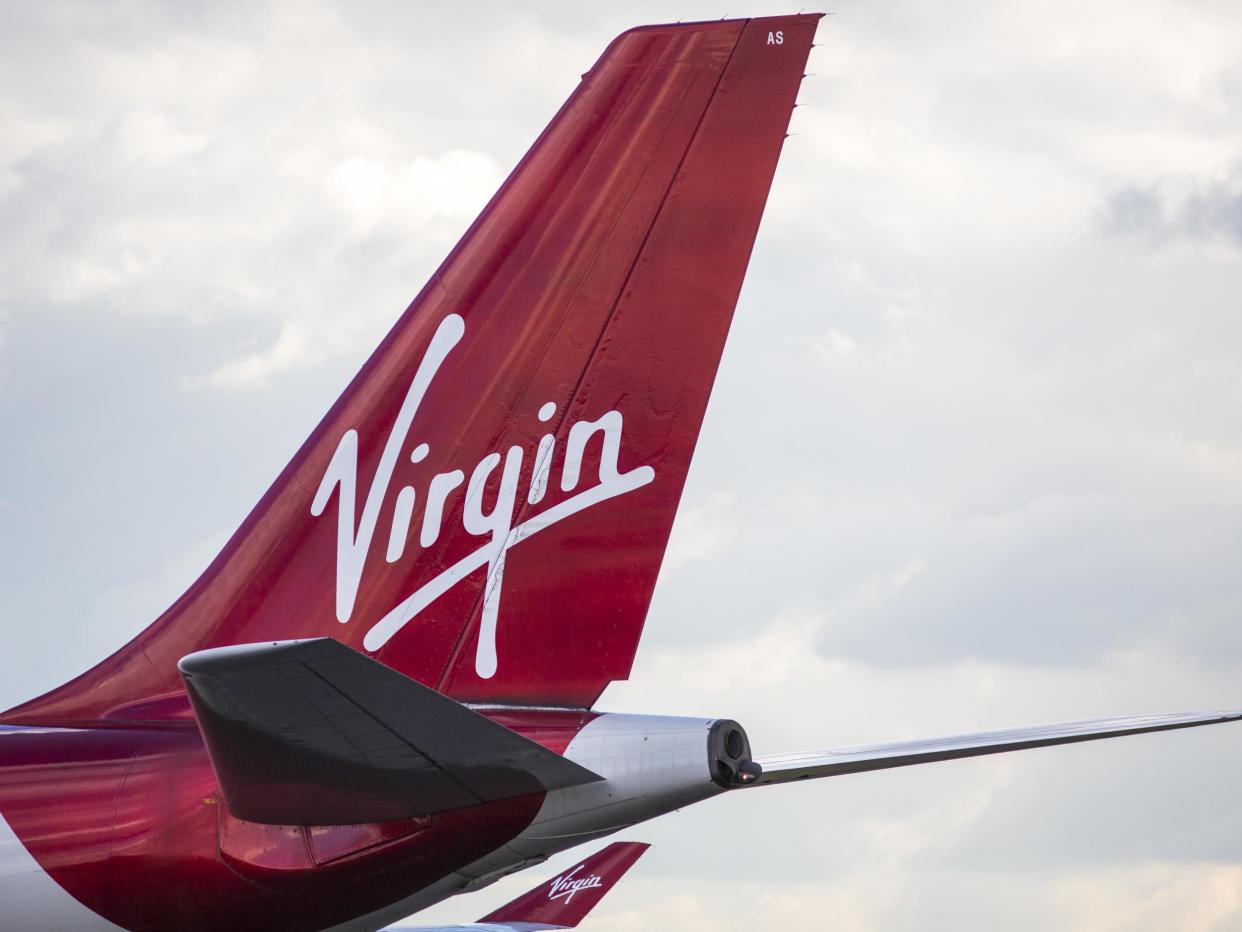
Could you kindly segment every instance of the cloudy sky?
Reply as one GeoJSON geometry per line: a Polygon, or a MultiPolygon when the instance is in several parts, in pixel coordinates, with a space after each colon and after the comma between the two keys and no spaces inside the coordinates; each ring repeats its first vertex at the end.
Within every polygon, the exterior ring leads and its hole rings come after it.
{"type": "MultiPolygon", "coordinates": [[[[605,693],[607,710],[735,716],[761,753],[1113,714],[1242,707],[1242,8],[1231,2],[842,3],[823,24],[768,208],[632,680],[605,693]]],[[[0,573],[7,661],[0,705],[9,706],[76,674],[139,631],[201,571],[611,37],[637,23],[789,11],[781,6],[527,4],[73,4],[0,4],[0,573]]],[[[1242,725],[1220,727],[734,794],[625,834],[657,845],[590,922],[593,929],[1242,930],[1242,725]]],[[[575,860],[572,854],[417,918],[466,922],[575,860]]]]}

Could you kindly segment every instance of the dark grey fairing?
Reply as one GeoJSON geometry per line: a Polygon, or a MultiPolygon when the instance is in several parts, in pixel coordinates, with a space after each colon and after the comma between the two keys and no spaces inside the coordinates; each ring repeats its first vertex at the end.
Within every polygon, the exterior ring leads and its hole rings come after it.
{"type": "Polygon", "coordinates": [[[713,781],[723,788],[733,788],[749,785],[761,771],[753,761],[751,747],[746,732],[736,721],[723,719],[715,722],[708,732],[708,760],[713,781]]]}
{"type": "Polygon", "coordinates": [[[267,824],[347,824],[413,817],[597,781],[603,778],[448,698],[329,638],[213,649],[188,655],[179,665],[229,810],[240,819],[267,824]]]}

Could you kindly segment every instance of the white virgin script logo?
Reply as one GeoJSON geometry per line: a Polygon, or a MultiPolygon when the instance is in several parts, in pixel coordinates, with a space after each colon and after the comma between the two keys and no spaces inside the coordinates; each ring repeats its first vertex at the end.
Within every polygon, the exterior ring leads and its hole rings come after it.
{"type": "Polygon", "coordinates": [[[580,864],[568,873],[554,879],[551,883],[548,895],[549,900],[563,898],[567,905],[576,893],[586,889],[598,888],[602,886],[602,880],[600,876],[594,874],[584,877],[575,879],[575,875],[584,865],[580,864]]]}
{"type": "MultiPolygon", "coordinates": [[[[427,606],[473,572],[488,567],[475,665],[479,677],[491,678],[497,670],[496,631],[506,552],[520,541],[588,507],[642,487],[655,479],[654,469],[645,465],[621,474],[618,468],[623,422],[621,412],[612,409],[593,422],[579,421],[570,426],[560,482],[562,492],[577,488],[586,444],[595,433],[602,434],[598,482],[514,526],[513,521],[524,450],[515,444],[505,453],[496,503],[489,514],[482,513],[483,489],[502,459],[500,452],[489,453],[474,467],[466,488],[462,522],[467,534],[488,538],[482,546],[422,585],[368,630],[363,641],[368,652],[377,650],[427,606]]],[[[358,433],[351,428],[341,438],[312,502],[311,515],[321,516],[338,487],[336,607],[337,621],[348,622],[353,614],[364,566],[395,469],[422,401],[439,368],[466,332],[463,319],[454,313],[442,320],[412,381],[384,447],[359,518],[356,522],[358,433]]],[[[438,540],[448,496],[466,480],[462,469],[434,475],[426,491],[419,541],[424,549],[438,540]]],[[[389,564],[400,561],[411,533],[416,489],[407,485],[399,490],[394,504],[386,557],[389,564]]],[[[526,503],[537,505],[546,494],[556,441],[549,432],[538,442],[526,503]]],[[[420,462],[430,452],[427,443],[420,443],[408,453],[412,462],[420,462]]],[[[555,403],[549,402],[538,411],[539,420],[546,423],[555,413],[555,403]]]]}

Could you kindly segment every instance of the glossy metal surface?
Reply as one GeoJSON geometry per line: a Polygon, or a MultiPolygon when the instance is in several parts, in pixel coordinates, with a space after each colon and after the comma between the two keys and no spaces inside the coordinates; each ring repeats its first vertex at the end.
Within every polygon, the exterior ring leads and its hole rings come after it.
{"type": "Polygon", "coordinates": [[[585,725],[565,749],[566,757],[604,776],[606,781],[549,792],[530,825],[507,846],[515,858],[543,857],[730,791],[716,783],[708,738],[717,720],[681,717],[605,714],[585,725]]]}

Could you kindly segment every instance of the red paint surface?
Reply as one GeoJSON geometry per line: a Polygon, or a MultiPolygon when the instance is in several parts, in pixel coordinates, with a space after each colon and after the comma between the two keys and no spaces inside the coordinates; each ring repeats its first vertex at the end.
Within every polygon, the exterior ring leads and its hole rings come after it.
{"type": "Polygon", "coordinates": [[[135,930],[316,929],[373,911],[414,893],[508,842],[530,823],[543,799],[537,795],[397,824],[322,827],[260,826],[235,820],[222,806],[213,772],[196,728],[149,729],[103,728],[86,730],[20,729],[0,731],[0,811],[40,865],[76,899],[119,926],[135,930]]]}
{"type": "Polygon", "coordinates": [[[598,716],[591,711],[577,711],[484,709],[483,713],[489,718],[559,754],[563,754],[570,741],[587,724],[598,716]]]}
{"type": "MultiPolygon", "coordinates": [[[[226,810],[199,731],[191,724],[159,727],[101,727],[90,729],[0,728],[0,812],[42,867],[79,901],[124,928],[235,929],[313,929],[365,913],[412,894],[512,840],[530,823],[542,802],[541,794],[426,818],[345,826],[271,826],[239,821],[226,810]]],[[[518,710],[491,712],[493,719],[560,753],[594,714],[518,710]]]]}

